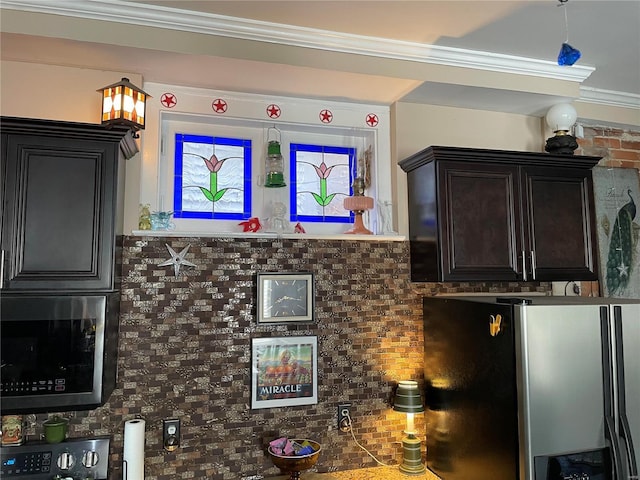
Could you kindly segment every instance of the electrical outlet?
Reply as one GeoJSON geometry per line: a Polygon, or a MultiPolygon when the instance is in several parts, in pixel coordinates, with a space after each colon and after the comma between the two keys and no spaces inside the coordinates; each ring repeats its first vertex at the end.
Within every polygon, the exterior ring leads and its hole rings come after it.
{"type": "Polygon", "coordinates": [[[340,403],[338,406],[338,429],[343,432],[347,432],[351,431],[351,417],[350,412],[352,404],[350,403],[340,403]]]}
{"type": "Polygon", "coordinates": [[[564,281],[562,282],[552,282],[552,294],[555,296],[581,296],[581,282],[577,281],[564,281]]]}
{"type": "Polygon", "coordinates": [[[166,451],[172,452],[179,448],[180,444],[180,419],[167,419],[163,421],[163,446],[166,451]]]}

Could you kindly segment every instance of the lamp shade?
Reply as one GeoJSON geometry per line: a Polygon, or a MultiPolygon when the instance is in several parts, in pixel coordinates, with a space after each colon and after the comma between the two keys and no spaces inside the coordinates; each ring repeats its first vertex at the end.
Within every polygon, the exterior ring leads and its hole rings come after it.
{"type": "Polygon", "coordinates": [[[395,393],[393,408],[396,411],[406,413],[419,413],[424,412],[425,409],[421,394],[416,381],[400,381],[395,393]]]}
{"type": "Polygon", "coordinates": [[[548,111],[545,118],[547,125],[555,132],[562,131],[566,132],[571,130],[577,119],[577,113],[574,107],[568,103],[564,103],[560,104],[557,104],[551,107],[548,111]]]}
{"type": "Polygon", "coordinates": [[[131,83],[128,78],[122,78],[120,82],[109,85],[98,90],[102,95],[102,115],[101,113],[102,124],[112,124],[127,125],[138,130],[145,128],[146,102],[148,94],[131,83]]]}

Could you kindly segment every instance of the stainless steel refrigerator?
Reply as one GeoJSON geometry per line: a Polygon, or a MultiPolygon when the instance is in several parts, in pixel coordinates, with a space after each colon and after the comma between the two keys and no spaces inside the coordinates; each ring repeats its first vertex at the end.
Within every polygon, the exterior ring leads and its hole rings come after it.
{"type": "Polygon", "coordinates": [[[425,377],[427,467],[445,480],[634,480],[638,478],[637,463],[640,459],[640,301],[600,298],[554,297],[501,298],[479,297],[425,297],[424,302],[425,377]]]}

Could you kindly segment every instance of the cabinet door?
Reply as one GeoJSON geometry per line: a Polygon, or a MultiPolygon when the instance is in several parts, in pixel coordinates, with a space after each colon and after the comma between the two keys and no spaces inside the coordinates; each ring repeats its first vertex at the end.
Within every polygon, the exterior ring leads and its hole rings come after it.
{"type": "Polygon", "coordinates": [[[6,144],[3,150],[3,163],[6,169],[4,197],[5,201],[2,228],[2,246],[5,257],[2,288],[13,290],[108,290],[113,288],[114,219],[115,183],[117,164],[117,143],[112,142],[16,134],[6,136],[6,144]]]}
{"type": "Polygon", "coordinates": [[[506,165],[486,165],[447,161],[439,163],[439,219],[442,227],[440,233],[442,275],[443,281],[514,280],[522,279],[522,270],[519,258],[521,239],[519,201],[518,168],[506,165]]]}
{"type": "Polygon", "coordinates": [[[591,170],[535,167],[523,167],[523,200],[526,224],[525,231],[528,260],[529,280],[552,281],[557,280],[597,280],[595,228],[595,216],[593,210],[593,191],[591,170]]]}

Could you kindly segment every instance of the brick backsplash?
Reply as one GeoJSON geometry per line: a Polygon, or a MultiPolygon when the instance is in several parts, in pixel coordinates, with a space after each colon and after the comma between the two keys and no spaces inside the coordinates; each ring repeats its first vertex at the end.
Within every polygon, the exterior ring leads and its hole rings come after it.
{"type": "Polygon", "coordinates": [[[579,147],[576,153],[603,157],[598,166],[609,167],[635,168],[640,170],[640,131],[636,130],[608,127],[584,125],[584,138],[578,139],[579,147]]]}
{"type": "MultiPolygon", "coordinates": [[[[395,382],[402,379],[422,380],[423,360],[421,297],[441,292],[467,292],[550,291],[550,284],[489,283],[423,284],[410,282],[409,242],[305,239],[171,238],[130,236],[123,238],[120,335],[117,385],[107,404],[93,411],[63,413],[70,421],[70,436],[112,435],[110,479],[121,479],[124,422],[139,415],[146,420],[145,480],[205,479],[212,480],[252,480],[280,475],[265,453],[269,441],[280,436],[303,437],[319,441],[324,448],[315,470],[325,472],[375,466],[376,462],[357,446],[350,434],[337,430],[337,404],[350,400],[356,439],[384,463],[397,463],[405,418],[391,409],[390,399],[395,382]],[[318,337],[318,403],[314,405],[251,410],[250,405],[251,339],[259,337],[313,335],[318,337]],[[315,276],[315,322],[311,324],[256,324],[256,273],[265,272],[314,272],[315,276]],[[162,449],[162,419],[179,418],[182,422],[182,446],[172,454],[162,449]],[[177,278],[171,266],[157,266],[170,257],[165,243],[178,252],[190,244],[186,259],[198,266],[182,268],[177,278]]],[[[32,415],[27,433],[38,437],[45,414],[32,415]]],[[[418,429],[424,426],[421,414],[417,416],[418,429]]]]}

